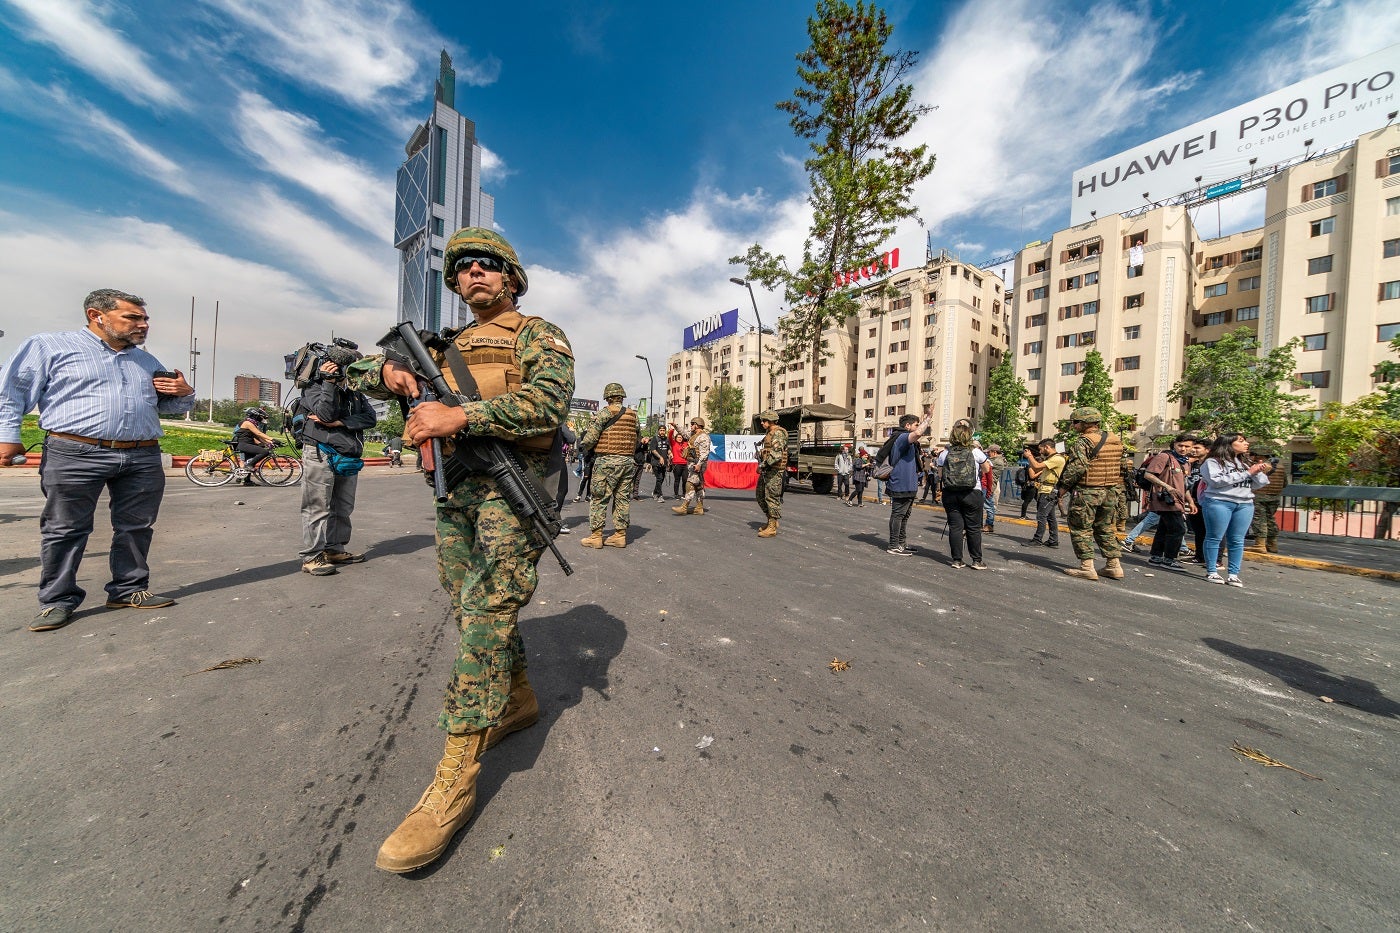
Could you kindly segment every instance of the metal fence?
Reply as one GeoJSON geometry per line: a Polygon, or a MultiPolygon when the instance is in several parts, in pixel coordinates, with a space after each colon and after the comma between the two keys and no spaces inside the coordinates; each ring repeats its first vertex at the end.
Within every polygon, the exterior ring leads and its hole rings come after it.
{"type": "Polygon", "coordinates": [[[1276,521],[1281,531],[1329,537],[1343,537],[1378,540],[1400,540],[1400,488],[1387,487],[1331,486],[1300,484],[1290,484],[1282,490],[1280,507],[1276,515],[1276,521]]]}

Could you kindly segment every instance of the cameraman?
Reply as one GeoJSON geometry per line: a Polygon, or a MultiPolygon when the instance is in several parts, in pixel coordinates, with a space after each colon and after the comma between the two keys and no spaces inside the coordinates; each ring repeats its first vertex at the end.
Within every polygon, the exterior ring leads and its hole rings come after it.
{"type": "MultiPolygon", "coordinates": [[[[337,565],[362,562],[365,556],[345,550],[351,534],[351,520],[364,441],[363,432],[378,421],[366,395],[343,386],[343,367],[328,357],[319,365],[316,380],[306,387],[298,404],[305,413],[302,496],[303,548],[301,552],[302,571],[317,576],[337,574],[337,565]]],[[[343,356],[359,358],[353,351],[343,356]]]]}
{"type": "Polygon", "coordinates": [[[1147,497],[1149,510],[1158,515],[1158,527],[1154,534],[1150,564],[1176,571],[1188,569],[1176,558],[1186,531],[1185,516],[1196,512],[1197,508],[1186,489],[1190,455],[1197,439],[1186,433],[1174,438],[1171,449],[1157,454],[1145,466],[1144,477],[1153,486],[1147,497]]]}

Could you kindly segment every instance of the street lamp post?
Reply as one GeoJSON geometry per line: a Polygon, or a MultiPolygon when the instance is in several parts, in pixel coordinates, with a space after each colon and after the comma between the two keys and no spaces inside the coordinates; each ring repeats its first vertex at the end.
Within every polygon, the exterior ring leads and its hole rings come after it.
{"type": "Polygon", "coordinates": [[[648,436],[654,433],[654,409],[655,405],[654,394],[654,383],[648,357],[638,354],[634,356],[645,363],[647,369],[649,382],[649,396],[648,394],[649,407],[647,423],[647,430],[648,436]]]}
{"type": "MultiPolygon", "coordinates": [[[[735,284],[746,287],[749,292],[758,327],[759,402],[761,407],[773,404],[770,397],[763,392],[763,342],[764,330],[751,285],[746,279],[738,277],[731,277],[730,281],[735,284]]],[[[815,399],[815,386],[812,393],[815,399]]]]}

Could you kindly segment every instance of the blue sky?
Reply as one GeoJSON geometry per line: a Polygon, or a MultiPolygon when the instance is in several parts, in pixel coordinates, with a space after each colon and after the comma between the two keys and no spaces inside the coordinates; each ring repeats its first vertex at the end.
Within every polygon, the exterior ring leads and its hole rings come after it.
{"type": "MultiPolygon", "coordinates": [[[[458,68],[458,101],[488,152],[485,188],[496,197],[496,225],[516,244],[532,279],[523,309],[560,323],[576,346],[580,397],[596,397],[605,381],[622,381],[633,399],[648,393],[645,354],[663,392],[665,362],[688,323],[733,307],[753,313],[726,260],[756,241],[795,257],[806,231],[804,151],[774,103],[791,95],[811,0],[712,1],[705,4],[525,2],[487,7],[418,0],[0,0],[0,277],[5,282],[0,357],[28,333],[79,326],[82,297],[94,287],[118,287],[147,297],[155,323],[149,347],[169,365],[187,370],[191,296],[201,351],[199,394],[208,394],[215,300],[220,304],[215,395],[229,397],[237,372],[280,378],[282,353],[335,332],[369,345],[392,324],[396,274],[390,239],[394,174],[410,130],[429,113],[439,50],[446,47],[458,68]]],[[[1077,3],[1000,0],[960,3],[894,1],[884,5],[896,30],[891,45],[921,53],[912,81],[919,101],[939,107],[912,134],[939,155],[936,169],[912,195],[934,244],[973,262],[992,259],[1067,225],[1070,175],[1076,168],[1392,43],[1400,33],[1400,4],[1378,0],[1305,0],[1293,3],[1077,3]]],[[[1225,230],[1259,224],[1260,201],[1245,196],[1223,205],[1225,230]]],[[[922,257],[926,232],[911,223],[891,240],[912,263],[922,257]]],[[[770,327],[782,309],[778,296],[758,291],[759,310],[770,327]]]]}

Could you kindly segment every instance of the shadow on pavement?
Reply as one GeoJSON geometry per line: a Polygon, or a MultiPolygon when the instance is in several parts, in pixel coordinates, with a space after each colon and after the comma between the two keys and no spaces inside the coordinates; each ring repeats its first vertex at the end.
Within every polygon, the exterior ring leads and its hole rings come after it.
{"type": "Polygon", "coordinates": [[[1216,638],[1203,638],[1202,642],[1211,649],[1251,665],[1279,679],[1294,688],[1314,696],[1327,696],[1334,700],[1365,712],[1390,718],[1400,718],[1400,703],[1385,696],[1374,683],[1349,676],[1332,674],[1325,667],[1303,659],[1262,649],[1249,648],[1216,638]]]}
{"type": "MultiPolygon", "coordinates": [[[[179,599],[202,593],[250,584],[299,573],[302,559],[298,558],[243,570],[179,587],[172,587],[166,591],[171,597],[179,599]]],[[[432,535],[415,534],[402,536],[372,545],[365,552],[368,561],[392,555],[410,553],[434,547],[436,541],[432,535]]]]}

